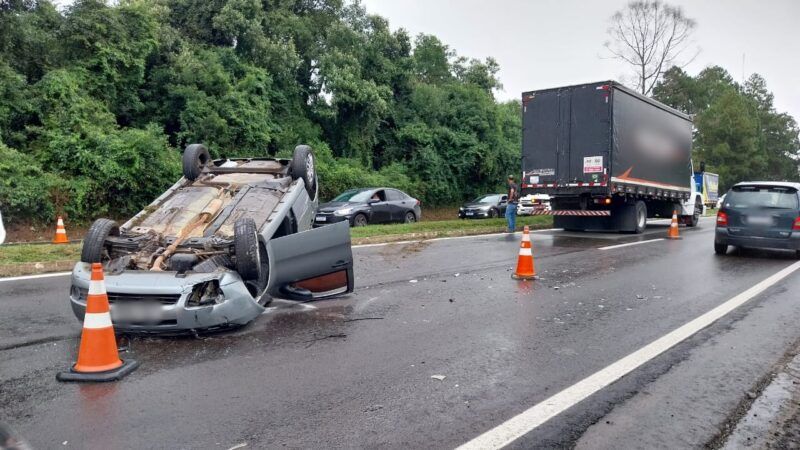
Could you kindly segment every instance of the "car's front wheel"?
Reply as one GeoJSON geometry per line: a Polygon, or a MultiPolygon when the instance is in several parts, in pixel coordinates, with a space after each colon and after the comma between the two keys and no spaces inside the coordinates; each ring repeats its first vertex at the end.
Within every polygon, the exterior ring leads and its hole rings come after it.
{"type": "Polygon", "coordinates": [[[356,227],[362,227],[367,225],[368,221],[367,217],[363,214],[359,213],[353,219],[353,226],[356,227]]]}
{"type": "Polygon", "coordinates": [[[498,211],[494,209],[490,209],[489,212],[489,218],[496,218],[498,215],[498,211]]]}
{"type": "Polygon", "coordinates": [[[414,213],[409,211],[405,214],[405,218],[404,222],[407,223],[412,223],[416,222],[416,217],[414,213]]]}
{"type": "Polygon", "coordinates": [[[106,254],[105,240],[110,236],[119,236],[120,232],[118,224],[114,221],[109,219],[102,218],[96,220],[91,226],[84,239],[81,254],[81,261],[88,263],[100,263],[106,254]]]}
{"type": "Polygon", "coordinates": [[[728,249],[728,245],[724,244],[714,243],[714,250],[716,254],[720,255],[724,255],[726,254],[728,249]]]}
{"type": "Polygon", "coordinates": [[[261,254],[259,250],[259,244],[257,230],[254,220],[251,218],[239,218],[234,225],[234,248],[235,264],[236,270],[244,280],[257,280],[261,274],[261,254]]]}

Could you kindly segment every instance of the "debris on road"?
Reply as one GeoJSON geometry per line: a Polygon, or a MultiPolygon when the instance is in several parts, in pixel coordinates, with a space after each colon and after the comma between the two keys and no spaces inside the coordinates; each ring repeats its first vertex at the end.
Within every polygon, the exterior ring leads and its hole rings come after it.
{"type": "Polygon", "coordinates": [[[432,375],[431,378],[439,381],[443,381],[446,377],[447,376],[441,375],[432,375]]]}
{"type": "Polygon", "coordinates": [[[411,283],[417,283],[418,281],[417,279],[413,279],[408,281],[411,283]]]}

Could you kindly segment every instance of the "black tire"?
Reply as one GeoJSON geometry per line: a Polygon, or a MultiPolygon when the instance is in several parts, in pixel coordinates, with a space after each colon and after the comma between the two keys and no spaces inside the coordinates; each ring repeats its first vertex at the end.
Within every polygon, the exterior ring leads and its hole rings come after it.
{"type": "Polygon", "coordinates": [[[799,259],[800,259],[800,250],[797,250],[796,253],[796,258],[799,259]]]}
{"type": "Polygon", "coordinates": [[[245,283],[248,290],[254,298],[256,298],[261,306],[265,306],[272,301],[272,297],[263,291],[267,288],[269,276],[269,268],[265,245],[261,243],[259,245],[259,249],[261,256],[261,269],[259,273],[259,277],[256,279],[246,281],[245,283]]]}
{"type": "Polygon", "coordinates": [[[353,219],[352,226],[357,227],[365,226],[368,224],[368,220],[366,216],[362,213],[360,213],[355,215],[353,219]]]}
{"type": "Polygon", "coordinates": [[[416,216],[414,212],[408,211],[410,212],[406,212],[404,220],[404,223],[415,223],[416,221],[416,216]]]}
{"type": "Polygon", "coordinates": [[[317,189],[317,176],[316,165],[313,153],[311,147],[307,145],[298,145],[294,151],[291,166],[291,174],[294,179],[302,178],[309,196],[312,200],[316,199],[317,189]]]}
{"type": "Polygon", "coordinates": [[[110,236],[119,236],[120,232],[118,224],[114,221],[109,219],[102,218],[96,220],[91,226],[84,239],[81,254],[81,261],[88,263],[97,263],[101,262],[106,253],[105,244],[106,239],[110,236]]]}
{"type": "Polygon", "coordinates": [[[689,227],[696,227],[698,224],[703,210],[703,206],[702,202],[696,200],[693,214],[686,224],[689,227]]]}
{"type": "Polygon", "coordinates": [[[632,233],[639,234],[643,233],[646,228],[647,218],[647,209],[645,203],[642,201],[637,201],[634,206],[634,217],[635,221],[634,223],[635,227],[632,233]]]}
{"type": "Polygon", "coordinates": [[[189,180],[192,181],[196,180],[201,174],[203,169],[211,160],[210,154],[205,146],[201,144],[192,144],[187,146],[183,153],[182,160],[183,175],[189,180]]]}
{"type": "Polygon", "coordinates": [[[498,211],[495,209],[490,209],[489,214],[489,218],[494,218],[498,217],[498,211]]]}
{"type": "Polygon", "coordinates": [[[259,249],[259,243],[257,229],[253,218],[239,218],[234,225],[234,237],[235,269],[244,280],[257,280],[261,273],[261,255],[259,249]]]}
{"type": "Polygon", "coordinates": [[[723,255],[727,254],[728,249],[728,245],[724,244],[714,243],[714,250],[717,255],[723,255]]]}

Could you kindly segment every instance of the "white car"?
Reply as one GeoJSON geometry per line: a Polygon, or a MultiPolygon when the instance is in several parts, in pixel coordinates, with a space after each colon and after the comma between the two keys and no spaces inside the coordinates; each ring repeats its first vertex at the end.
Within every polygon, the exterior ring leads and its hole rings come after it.
{"type": "Polygon", "coordinates": [[[550,196],[545,194],[531,194],[521,198],[517,210],[517,215],[530,215],[537,210],[550,210],[550,196]]]}

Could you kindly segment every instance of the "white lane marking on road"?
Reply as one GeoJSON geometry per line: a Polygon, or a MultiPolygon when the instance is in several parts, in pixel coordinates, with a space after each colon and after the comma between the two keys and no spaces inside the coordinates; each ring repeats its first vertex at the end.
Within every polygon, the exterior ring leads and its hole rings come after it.
{"type": "Polygon", "coordinates": [[[779,282],[800,268],[800,262],[795,262],[730,299],[713,309],[599,371],[539,403],[464,444],[456,450],[489,449],[499,449],[504,447],[624,376],[728,314],[768,288],[779,282]]]}
{"type": "Polygon", "coordinates": [[[53,273],[34,275],[20,276],[14,277],[0,278],[0,282],[20,281],[25,280],[44,278],[58,277],[62,276],[66,276],[71,274],[71,272],[59,272],[57,273],[53,273]]]}
{"type": "Polygon", "coordinates": [[[598,250],[608,250],[625,247],[656,242],[665,240],[663,238],[659,238],[655,239],[639,241],[621,244],[602,247],[598,248],[598,250]]]}
{"type": "MultiPolygon", "coordinates": [[[[427,242],[448,240],[465,239],[470,239],[488,237],[508,235],[512,233],[493,233],[491,234],[485,234],[462,236],[442,237],[438,238],[410,240],[402,241],[381,243],[352,245],[352,248],[363,248],[384,246],[391,245],[398,245],[422,242],[423,241],[427,242]]],[[[537,233],[562,230],[559,228],[552,228],[550,229],[545,229],[531,230],[530,233],[537,233]]],[[[521,234],[521,232],[515,232],[514,235],[521,234]]]]}

